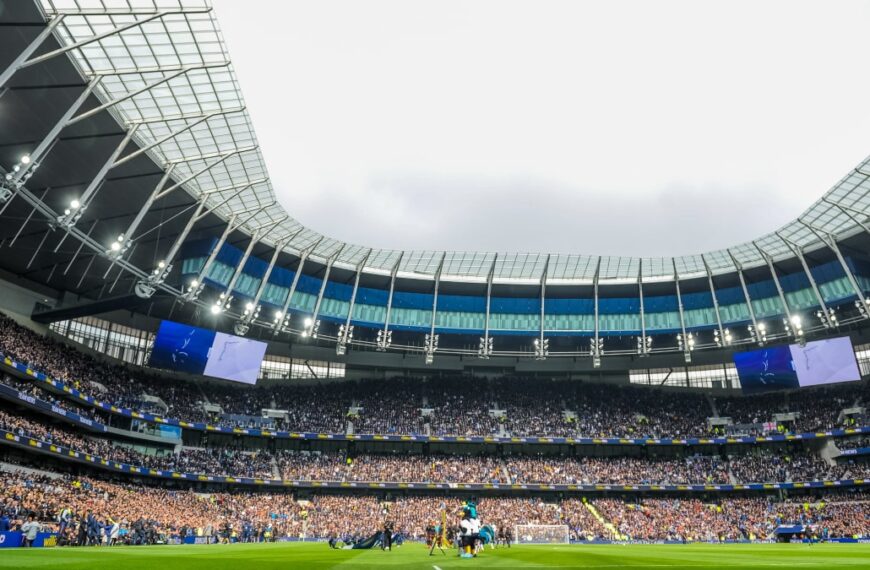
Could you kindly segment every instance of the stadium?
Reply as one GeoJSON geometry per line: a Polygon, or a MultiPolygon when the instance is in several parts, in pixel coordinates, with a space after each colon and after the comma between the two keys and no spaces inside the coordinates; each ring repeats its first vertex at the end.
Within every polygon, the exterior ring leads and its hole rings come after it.
{"type": "Polygon", "coordinates": [[[441,568],[870,566],[870,158],[854,166],[794,219],[725,248],[671,257],[377,248],[335,238],[301,223],[272,180],[215,10],[208,0],[0,0],[0,519],[0,568],[89,568],[368,567],[441,568]]]}

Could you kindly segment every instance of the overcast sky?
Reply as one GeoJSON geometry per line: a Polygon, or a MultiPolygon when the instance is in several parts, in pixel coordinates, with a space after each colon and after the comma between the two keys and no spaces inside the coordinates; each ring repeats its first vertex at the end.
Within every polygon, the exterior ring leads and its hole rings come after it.
{"type": "Polygon", "coordinates": [[[695,253],[756,238],[798,215],[870,153],[870,27],[870,2],[738,1],[531,1],[213,0],[276,191],[287,210],[305,225],[337,238],[376,247],[650,255],[695,253]]]}

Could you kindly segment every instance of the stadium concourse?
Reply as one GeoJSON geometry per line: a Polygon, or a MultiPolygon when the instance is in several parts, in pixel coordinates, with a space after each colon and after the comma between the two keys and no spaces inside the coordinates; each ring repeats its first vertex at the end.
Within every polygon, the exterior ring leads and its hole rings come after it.
{"type": "Polygon", "coordinates": [[[214,11],[207,0],[0,0],[0,567],[186,567],[455,567],[477,551],[487,567],[572,566],[867,566],[870,535],[870,160],[857,165],[794,220],[731,247],[684,256],[636,257],[579,254],[392,250],[346,243],[306,227],[281,206],[214,11]]]}

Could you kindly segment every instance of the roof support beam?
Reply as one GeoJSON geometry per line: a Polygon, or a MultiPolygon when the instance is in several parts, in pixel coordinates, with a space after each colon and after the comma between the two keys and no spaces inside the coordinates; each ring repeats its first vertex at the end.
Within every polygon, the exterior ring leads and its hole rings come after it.
{"type": "Polygon", "coordinates": [[[645,305],[642,278],[642,264],[642,257],[639,262],[637,281],[639,296],[639,310],[641,329],[641,335],[639,341],[639,354],[643,356],[648,355],[651,347],[651,338],[648,340],[646,332],[645,311],[645,305]]]}
{"type": "Polygon", "coordinates": [[[130,246],[131,238],[149,210],[151,206],[158,197],[161,191],[170,178],[175,165],[170,165],[133,220],[128,227],[126,231],[119,236],[112,244],[108,253],[111,257],[118,258],[122,257],[130,246]]]}
{"type": "Polygon", "coordinates": [[[849,217],[852,221],[863,229],[865,233],[870,234],[870,227],[868,227],[867,223],[860,220],[857,216],[870,217],[870,213],[864,212],[863,211],[846,206],[823,197],[823,201],[834,206],[849,217]]]}
{"type": "MultiPolygon", "coordinates": [[[[67,275],[74,262],[75,262],[82,250],[85,244],[84,240],[80,242],[78,247],[74,255],[70,259],[66,267],[63,272],[63,275],[67,275]]],[[[93,221],[85,236],[89,238],[96,225],[99,220],[93,220],[93,221]]]]}
{"type": "Polygon", "coordinates": [[[91,95],[99,82],[99,77],[92,80],[74,102],[61,117],[37,146],[36,149],[29,154],[29,159],[27,164],[22,164],[18,172],[14,173],[11,180],[7,185],[11,185],[15,187],[20,186],[32,170],[37,167],[50,148],[55,142],[60,132],[68,125],[71,118],[91,95]]]}
{"type": "Polygon", "coordinates": [[[346,245],[342,244],[340,248],[328,259],[325,271],[315,304],[311,318],[311,325],[306,327],[303,331],[302,336],[310,336],[316,339],[319,326],[319,318],[320,309],[331,271],[333,265],[346,245]]]}
{"type": "Polygon", "coordinates": [[[685,360],[687,363],[691,362],[691,353],[694,341],[688,336],[686,331],[684,309],[682,302],[681,291],[678,272],[674,258],[672,258],[673,270],[673,275],[678,306],[678,310],[682,337],[682,347],[685,360]]]}
{"type": "Polygon", "coordinates": [[[435,334],[437,313],[437,306],[441,275],[446,257],[446,250],[442,255],[435,274],[435,278],[432,311],[431,315],[430,332],[425,338],[424,355],[424,360],[425,364],[432,364],[434,361],[434,354],[438,347],[438,335],[435,334]]]}
{"type": "Polygon", "coordinates": [[[196,221],[201,220],[211,213],[215,212],[220,208],[227,204],[230,200],[238,196],[247,189],[264,182],[268,181],[267,177],[244,183],[212,190],[205,192],[200,195],[200,200],[204,205],[209,197],[227,192],[233,192],[212,207],[205,207],[205,211],[197,214],[196,221]]]}
{"type": "Polygon", "coordinates": [[[76,224],[81,218],[84,212],[90,204],[93,197],[102,185],[108,172],[112,168],[115,161],[131,140],[139,126],[137,125],[130,128],[126,135],[104,163],[84,191],[77,201],[71,203],[69,209],[65,211],[63,215],[58,217],[57,222],[58,225],[68,231],[55,248],[55,252],[61,246],[70,228],[76,224]],[[78,207],[74,207],[77,203],[78,207]]]}
{"type": "Polygon", "coordinates": [[[752,243],[766,263],[768,267],[776,288],[786,319],[790,323],[791,321],[791,311],[785,296],[771,257],[754,241],[752,243]]]}
{"type": "Polygon", "coordinates": [[[353,287],[345,322],[337,337],[336,354],[340,356],[344,355],[346,351],[346,345],[352,340],[353,334],[352,318],[361,275],[367,261],[372,252],[370,248],[363,258],[357,266],[353,287]]]}
{"type": "Polygon", "coordinates": [[[376,343],[376,349],[379,351],[385,351],[391,345],[391,332],[389,328],[396,277],[405,251],[401,251],[399,256],[391,271],[390,280],[390,284],[384,324],[384,328],[378,333],[376,343]]]}
{"type": "MultiPolygon", "coordinates": [[[[187,183],[195,179],[201,175],[224,162],[230,158],[237,155],[256,150],[256,146],[241,148],[230,151],[219,153],[220,159],[206,166],[179,182],[171,186],[159,194],[155,199],[160,199],[187,183]]],[[[170,167],[171,169],[179,163],[171,163],[170,167]]]]}
{"type": "MultiPolygon", "coordinates": [[[[211,192],[201,195],[192,216],[191,216],[183,229],[174,241],[167,254],[163,260],[158,263],[158,267],[154,269],[153,273],[146,278],[137,283],[137,291],[140,297],[149,297],[153,295],[171,271],[173,267],[175,256],[195,224],[210,212],[206,207],[207,196],[213,193],[211,192]]],[[[134,247],[141,235],[134,238],[134,247]]],[[[238,192],[242,191],[250,185],[245,185],[238,192]]]]}
{"type": "MultiPolygon", "coordinates": [[[[209,113],[179,129],[178,129],[146,146],[115,161],[110,168],[116,168],[133,159],[190,130],[200,124],[216,116],[220,116],[238,112],[244,109],[244,107],[230,111],[209,113]]],[[[135,123],[130,126],[131,131],[136,129],[144,123],[135,123]]]]}
{"type": "Polygon", "coordinates": [[[59,14],[51,19],[48,24],[39,34],[7,67],[0,75],[0,89],[2,89],[10,78],[23,66],[28,59],[43,43],[53,32],[56,28],[65,18],[65,14],[59,14]]]}
{"type": "Polygon", "coordinates": [[[142,125],[160,123],[166,123],[178,121],[185,121],[193,119],[198,119],[210,114],[217,113],[224,115],[244,111],[247,107],[240,106],[221,110],[209,111],[196,111],[188,113],[183,113],[172,115],[159,116],[146,119],[132,120],[127,122],[127,125],[131,126],[135,124],[142,125]]]}
{"type": "MultiPolygon", "coordinates": [[[[189,182],[235,155],[251,149],[241,149],[225,153],[222,158],[207,166],[167,189],[163,189],[178,163],[171,163],[158,184],[141,208],[125,233],[121,234],[111,245],[106,254],[115,259],[122,258],[133,240],[133,235],[154,202],[164,197],[184,184],[189,182]]],[[[257,207],[258,212],[264,207],[257,207]]],[[[144,288],[141,293],[145,293],[144,288]]]]}
{"type": "Polygon", "coordinates": [[[758,340],[758,323],[748,290],[743,272],[742,266],[730,250],[726,250],[728,253],[736,269],[743,293],[746,304],[752,324],[753,330],[752,335],[754,340],[758,340]]]}
{"type": "Polygon", "coordinates": [[[256,309],[264,292],[276,264],[278,257],[283,250],[284,246],[294,237],[304,230],[300,229],[292,234],[281,238],[276,242],[273,253],[266,271],[257,290],[253,299],[252,303],[256,309]]]}
{"type": "Polygon", "coordinates": [[[211,7],[207,9],[175,10],[170,10],[158,12],[139,20],[118,27],[65,46],[24,62],[19,67],[19,69],[31,66],[48,60],[68,52],[112,36],[133,28],[138,27],[150,21],[161,18],[168,15],[179,14],[190,14],[207,13],[211,11],[211,7]]]}
{"type": "Polygon", "coordinates": [[[242,214],[235,214],[229,220],[223,232],[204,263],[198,274],[196,279],[191,283],[188,289],[180,298],[183,301],[195,301],[202,290],[204,286],[204,280],[209,274],[211,267],[230,234],[259,213],[259,208],[250,214],[244,223],[239,216],[242,214]]]}
{"type": "Polygon", "coordinates": [[[539,332],[538,337],[534,343],[534,355],[536,360],[545,360],[548,355],[548,342],[545,338],[545,313],[546,291],[546,284],[551,254],[547,254],[544,265],[540,278],[540,286],[541,290],[540,299],[539,326],[539,332]]]}
{"type": "Polygon", "coordinates": [[[718,299],[713,279],[713,274],[705,257],[702,253],[701,258],[707,274],[709,287],[713,303],[717,323],[717,327],[721,341],[726,344],[731,344],[727,340],[722,321],[718,299]]]}
{"type": "Polygon", "coordinates": [[[827,328],[831,328],[834,324],[832,320],[832,312],[828,307],[821,293],[803,254],[801,247],[791,242],[782,236],[779,232],[775,232],[778,238],[783,241],[796,256],[799,260],[810,283],[821,310],[823,313],[822,324],[827,328]]]}
{"type": "Polygon", "coordinates": [[[593,278],[594,319],[594,335],[592,341],[591,353],[593,360],[593,368],[599,368],[601,364],[601,359],[603,343],[600,337],[599,302],[599,281],[601,261],[601,257],[599,256],[593,278]]]}
{"type": "Polygon", "coordinates": [[[280,332],[288,331],[291,320],[288,310],[295,292],[306,261],[311,252],[315,250],[320,243],[324,238],[322,237],[310,247],[301,253],[300,262],[296,269],[292,283],[280,312],[275,317],[273,327],[273,334],[276,335],[280,332]]]}
{"type": "MultiPolygon", "coordinates": [[[[46,205],[42,198],[36,197],[24,184],[17,187],[17,194],[26,202],[35,208],[39,210],[40,214],[48,221],[52,222],[57,219],[58,214],[53,209],[46,205]]],[[[85,243],[94,253],[92,260],[98,255],[102,254],[104,250],[102,245],[89,236],[74,227],[71,231],[76,239],[85,243]]],[[[136,277],[145,278],[148,274],[125,260],[119,260],[118,263],[127,271],[136,277]]],[[[172,294],[177,294],[181,292],[170,286],[163,284],[161,288],[172,294]]]]}
{"type": "Polygon", "coordinates": [[[866,298],[854,274],[844,258],[834,235],[820,230],[798,218],[800,223],[809,229],[833,251],[838,260],[858,299],[861,306],[865,308],[861,314],[870,314],[870,309],[866,298]]]}
{"type": "Polygon", "coordinates": [[[281,222],[279,221],[268,225],[257,231],[253,234],[239,262],[234,269],[234,271],[225,289],[224,294],[220,296],[220,300],[215,304],[225,309],[230,308],[231,301],[233,297],[233,291],[238,279],[242,273],[248,259],[253,249],[263,236],[276,225],[281,222]]]}
{"type": "Polygon", "coordinates": [[[138,89],[104,103],[92,109],[74,117],[69,120],[68,124],[71,125],[95,115],[116,105],[174,79],[191,71],[225,67],[229,65],[229,61],[224,63],[201,65],[187,66],[180,70],[148,84],[138,89]]]}
{"type": "Polygon", "coordinates": [[[481,340],[481,345],[478,352],[479,358],[488,359],[492,354],[492,342],[490,338],[490,328],[491,306],[492,287],[498,258],[498,253],[494,254],[492,265],[488,273],[487,280],[486,303],[484,329],[484,336],[481,340]]]}

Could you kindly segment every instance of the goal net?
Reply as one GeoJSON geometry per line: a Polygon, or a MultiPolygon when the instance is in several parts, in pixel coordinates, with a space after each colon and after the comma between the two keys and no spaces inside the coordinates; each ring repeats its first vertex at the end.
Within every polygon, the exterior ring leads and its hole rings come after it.
{"type": "Polygon", "coordinates": [[[569,543],[569,530],[567,525],[516,525],[514,539],[516,544],[565,544],[569,543]]]}

